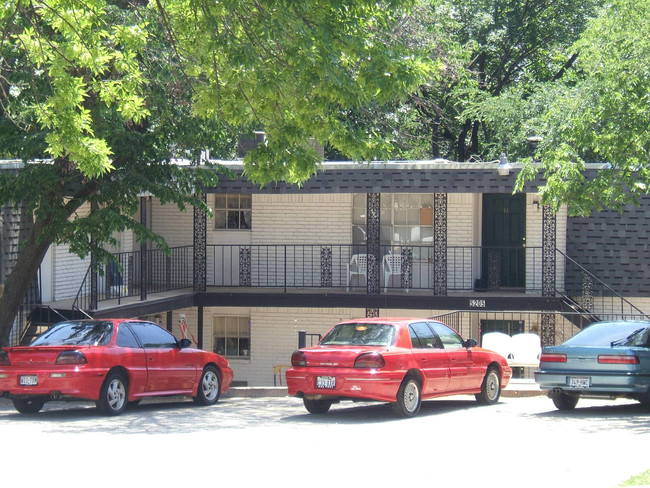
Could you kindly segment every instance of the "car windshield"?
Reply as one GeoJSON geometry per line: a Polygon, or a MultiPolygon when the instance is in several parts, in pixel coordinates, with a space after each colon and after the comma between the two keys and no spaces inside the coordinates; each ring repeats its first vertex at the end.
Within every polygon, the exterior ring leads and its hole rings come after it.
{"type": "Polygon", "coordinates": [[[320,345],[350,345],[387,346],[392,345],[395,337],[395,330],[393,326],[389,324],[344,323],[336,326],[321,340],[320,345]]]}
{"type": "Polygon", "coordinates": [[[34,346],[71,345],[107,345],[110,339],[113,328],[112,322],[98,321],[90,322],[71,322],[61,323],[54,326],[39,337],[30,345],[34,346]]]}
{"type": "Polygon", "coordinates": [[[619,345],[632,346],[647,345],[649,323],[641,322],[602,322],[591,325],[568,340],[563,344],[573,346],[610,346],[619,345]]]}

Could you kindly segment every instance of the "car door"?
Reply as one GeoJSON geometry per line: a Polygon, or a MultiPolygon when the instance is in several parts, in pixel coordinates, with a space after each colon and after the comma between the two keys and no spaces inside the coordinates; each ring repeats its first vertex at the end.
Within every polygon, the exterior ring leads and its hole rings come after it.
{"type": "Polygon", "coordinates": [[[197,366],[193,364],[191,350],[180,348],[174,336],[154,323],[142,322],[131,322],[129,326],[143,346],[145,351],[148,377],[145,391],[149,393],[179,391],[190,391],[195,382],[197,374],[197,366]]]}
{"type": "Polygon", "coordinates": [[[122,323],[118,327],[116,343],[120,352],[117,361],[129,371],[129,395],[139,395],[145,391],[147,384],[148,375],[147,370],[147,363],[145,351],[137,340],[132,331],[126,324],[122,323]]]}
{"type": "Polygon", "coordinates": [[[425,379],[422,389],[422,393],[424,396],[442,393],[447,390],[450,376],[449,358],[440,341],[426,322],[418,322],[409,325],[409,333],[411,337],[413,355],[425,379]]]}
{"type": "Polygon", "coordinates": [[[439,338],[449,358],[450,370],[449,391],[461,391],[475,389],[480,387],[483,375],[483,368],[479,365],[475,364],[472,351],[464,346],[462,337],[448,326],[438,322],[428,322],[439,338]]]}

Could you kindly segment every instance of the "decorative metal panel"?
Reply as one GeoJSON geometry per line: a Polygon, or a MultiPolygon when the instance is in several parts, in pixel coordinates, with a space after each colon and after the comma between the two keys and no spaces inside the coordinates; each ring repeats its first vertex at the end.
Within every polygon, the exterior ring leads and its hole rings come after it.
{"type": "Polygon", "coordinates": [[[369,193],[367,196],[367,216],[366,220],[367,232],[367,294],[380,294],[380,193],[369,193]]]}
{"type": "Polygon", "coordinates": [[[543,228],[542,241],[542,296],[554,297],[556,290],[556,215],[548,204],[543,207],[542,224],[543,228]]]}
{"type": "MultiPolygon", "coordinates": [[[[142,302],[147,299],[147,243],[143,239],[141,242],[140,263],[140,298],[142,302]]],[[[140,222],[143,227],[147,227],[147,201],[146,197],[140,197],[140,222]]]]}
{"type": "Polygon", "coordinates": [[[413,269],[412,264],[412,257],[413,253],[412,248],[402,248],[401,257],[401,272],[400,285],[402,289],[411,289],[413,285],[412,284],[413,269]]]}
{"type": "Polygon", "coordinates": [[[321,249],[321,287],[332,287],[332,246],[322,246],[321,249]]]}
{"type": "MultiPolygon", "coordinates": [[[[194,252],[193,257],[194,263],[194,292],[202,292],[206,291],[206,286],[207,278],[206,274],[207,264],[207,216],[205,210],[199,207],[194,207],[194,252]]],[[[205,204],[207,200],[205,193],[198,196],[205,204]]]]}
{"type": "Polygon", "coordinates": [[[251,247],[239,247],[239,286],[250,287],[252,282],[251,277],[251,247]]]}
{"type": "Polygon", "coordinates": [[[366,308],[366,317],[369,318],[375,318],[379,317],[379,308],[366,308]]]}
{"type": "Polygon", "coordinates": [[[433,283],[434,295],[447,295],[447,193],[436,193],[434,197],[434,252],[433,283]]]}
{"type": "Polygon", "coordinates": [[[500,272],[501,274],[501,254],[500,250],[492,249],[488,249],[488,281],[487,285],[489,290],[499,290],[501,282],[500,272]]]}
{"type": "Polygon", "coordinates": [[[583,270],[582,275],[582,306],[584,310],[590,311],[594,311],[594,285],[593,278],[591,274],[583,270]]]}
{"type": "Polygon", "coordinates": [[[542,346],[551,346],[555,345],[556,329],[556,315],[553,313],[542,313],[541,318],[541,338],[542,346]]]}

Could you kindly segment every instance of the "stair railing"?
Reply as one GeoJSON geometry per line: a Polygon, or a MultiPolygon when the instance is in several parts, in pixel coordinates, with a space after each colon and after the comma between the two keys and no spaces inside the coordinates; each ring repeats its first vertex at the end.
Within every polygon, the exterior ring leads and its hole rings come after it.
{"type": "Polygon", "coordinates": [[[611,316],[620,315],[622,319],[629,316],[650,318],[649,316],[599,278],[576,261],[558,249],[557,253],[564,259],[564,280],[561,280],[565,285],[565,289],[556,291],[574,304],[572,308],[587,315],[596,316],[600,313],[611,316]],[[594,294],[596,288],[600,288],[600,295],[601,303],[597,307],[594,294]],[[572,296],[572,292],[577,292],[578,284],[580,288],[580,297],[572,296]],[[605,301],[610,298],[609,308],[605,301]],[[574,288],[571,291],[566,288],[574,288]],[[576,278],[579,273],[580,277],[576,278]]]}

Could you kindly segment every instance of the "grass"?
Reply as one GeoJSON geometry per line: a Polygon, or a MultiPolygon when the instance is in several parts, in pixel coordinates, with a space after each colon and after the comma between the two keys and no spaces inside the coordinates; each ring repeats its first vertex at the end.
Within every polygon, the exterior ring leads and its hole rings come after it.
{"type": "Polygon", "coordinates": [[[650,469],[640,474],[633,476],[629,479],[621,484],[620,487],[635,486],[650,485],[650,469]]]}

